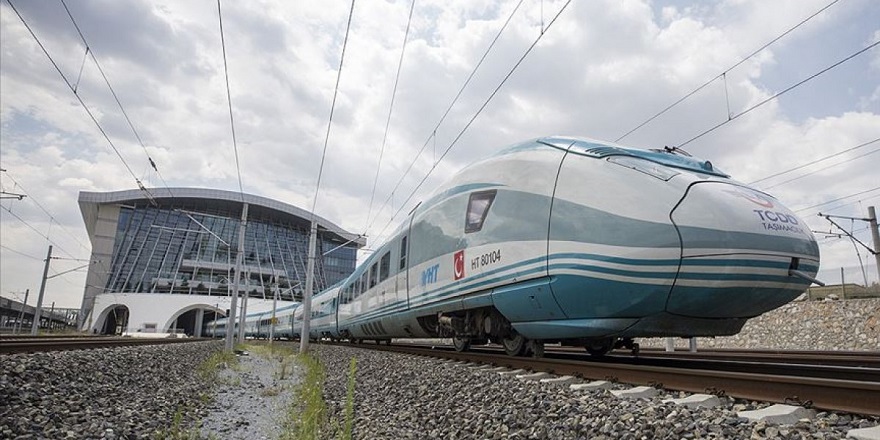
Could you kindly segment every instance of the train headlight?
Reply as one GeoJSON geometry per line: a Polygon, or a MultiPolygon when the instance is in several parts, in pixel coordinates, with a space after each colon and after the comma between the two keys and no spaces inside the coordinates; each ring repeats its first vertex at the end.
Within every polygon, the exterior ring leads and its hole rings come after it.
{"type": "Polygon", "coordinates": [[[607,159],[608,161],[624,167],[636,170],[662,180],[667,181],[676,175],[680,174],[680,172],[676,170],[666,166],[647,160],[629,156],[613,156],[607,159]]]}

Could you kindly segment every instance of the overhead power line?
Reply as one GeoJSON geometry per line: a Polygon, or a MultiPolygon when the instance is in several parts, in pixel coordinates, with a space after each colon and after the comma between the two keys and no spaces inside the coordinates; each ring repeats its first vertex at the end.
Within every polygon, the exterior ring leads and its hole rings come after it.
{"type": "Polygon", "coordinates": [[[391,97],[385,129],[379,154],[379,158],[376,170],[376,174],[374,179],[368,211],[367,222],[371,215],[375,195],[377,187],[380,170],[388,133],[397,89],[403,61],[415,3],[415,0],[412,0],[403,42],[391,97]]]}
{"type": "Polygon", "coordinates": [[[312,206],[311,213],[312,221],[314,221],[315,212],[322,175],[329,139],[338,91],[345,58],[345,53],[350,30],[351,21],[353,16],[354,4],[354,0],[352,0],[344,39],[338,72],[332,100],[330,113],[322,153],[319,169],[312,206]]]}
{"type": "Polygon", "coordinates": [[[136,182],[140,190],[144,192],[152,204],[157,205],[152,195],[133,171],[129,165],[92,112],[77,92],[75,87],[70,82],[27,22],[14,5],[11,0],[7,0],[7,2],[31,35],[40,48],[50,61],[65,83],[74,95],[120,160],[126,169],[136,182]]]}
{"type": "Polygon", "coordinates": [[[802,80],[777,93],[742,111],[734,115],[729,116],[727,120],[721,122],[686,141],[676,146],[681,147],[686,145],[693,141],[698,139],[705,135],[710,133],[719,128],[756,109],[786,93],[804,84],[834,68],[864,53],[880,44],[879,40],[850,55],[817,72],[802,80]]]}
{"type": "Polygon", "coordinates": [[[26,189],[15,179],[9,174],[8,170],[2,170],[6,175],[21,191],[49,217],[50,221],[56,224],[85,250],[90,251],[91,248],[82,243],[78,238],[56,219],[54,215],[49,212],[33,195],[28,193],[26,189]]]}
{"type": "Polygon", "coordinates": [[[688,93],[638,125],[616,139],[615,142],[618,142],[651,122],[701,90],[710,84],[719,79],[723,78],[731,71],[756,55],[774,43],[787,35],[838,2],[840,0],[834,0],[825,6],[792,27],[763,45],[733,65],[688,93]]]}
{"type": "Polygon", "coordinates": [[[874,188],[852,194],[845,196],[837,198],[824,202],[813,205],[795,210],[794,212],[801,212],[822,206],[842,200],[868,193],[875,191],[880,190],[880,186],[874,188]]]}
{"type": "Polygon", "coordinates": [[[236,137],[231,99],[231,95],[229,83],[228,67],[222,18],[221,5],[220,0],[217,0],[218,14],[221,42],[227,98],[233,146],[241,200],[244,203],[243,189],[240,166],[236,137]]]}
{"type": "Polygon", "coordinates": [[[65,254],[72,258],[77,258],[72,254],[59,245],[54,241],[46,234],[40,231],[34,226],[13,212],[8,208],[4,206],[0,205],[0,207],[32,230],[50,243],[56,248],[65,254]]]}
{"type": "Polygon", "coordinates": [[[456,144],[476,119],[488,105],[494,97],[543,37],[565,10],[572,1],[568,0],[560,9],[557,13],[547,24],[539,35],[525,51],[518,60],[474,114],[435,162],[426,174],[407,197],[382,230],[379,235],[381,236],[397,215],[405,208],[407,204],[431,174],[456,144]]]}
{"type": "Polygon", "coordinates": [[[2,248],[19,255],[31,259],[39,261],[40,261],[44,260],[42,258],[33,256],[17,250],[11,248],[2,244],[0,244],[0,248],[2,248]]]}
{"type": "Polygon", "coordinates": [[[174,197],[173,193],[158,168],[155,162],[149,153],[143,141],[127,113],[116,92],[110,82],[108,77],[101,66],[95,54],[93,49],[86,40],[79,26],[66,3],[65,0],[60,0],[67,14],[75,28],[86,49],[86,54],[89,55],[100,73],[118,106],[122,114],[148,159],[150,165],[157,174],[172,197],[174,197]]]}
{"type": "Polygon", "coordinates": [[[748,183],[751,185],[776,177],[795,171],[802,169],[809,166],[826,160],[872,144],[880,141],[880,137],[856,146],[809,162],[768,176],[756,180],[748,183]]]}
{"type": "Polygon", "coordinates": [[[823,167],[818,169],[784,181],[764,188],[762,189],[768,190],[791,182],[799,180],[803,178],[836,166],[841,165],[874,153],[880,152],[880,148],[879,148],[872,151],[846,159],[846,160],[823,167]]]}
{"type": "Polygon", "coordinates": [[[447,107],[444,113],[434,127],[433,131],[429,133],[419,152],[415,155],[402,175],[386,199],[380,207],[372,221],[370,220],[366,229],[371,228],[373,223],[378,217],[379,213],[390,202],[392,198],[421,155],[428,146],[432,138],[436,140],[436,135],[437,131],[458,101],[476,73],[494,47],[496,43],[507,27],[513,17],[523,2],[523,0],[520,0],[510,13],[507,19],[472,70],[467,78],[459,89],[456,95],[447,107]]]}

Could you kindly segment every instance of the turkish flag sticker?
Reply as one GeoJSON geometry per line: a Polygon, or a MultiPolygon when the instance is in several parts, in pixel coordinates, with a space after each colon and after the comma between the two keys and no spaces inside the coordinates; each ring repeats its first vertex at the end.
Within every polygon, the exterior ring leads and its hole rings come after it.
{"type": "Polygon", "coordinates": [[[454,254],[454,280],[459,280],[465,276],[465,271],[464,250],[460,250],[454,254]]]}

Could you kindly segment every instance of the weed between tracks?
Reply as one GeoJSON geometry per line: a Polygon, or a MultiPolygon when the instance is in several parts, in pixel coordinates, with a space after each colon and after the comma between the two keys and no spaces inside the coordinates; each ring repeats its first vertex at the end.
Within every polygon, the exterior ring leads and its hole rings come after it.
{"type": "MultiPolygon", "coordinates": [[[[196,372],[202,380],[209,384],[220,383],[224,381],[219,376],[220,371],[229,368],[234,369],[238,369],[238,360],[235,354],[221,350],[215,353],[198,366],[196,372]]],[[[188,414],[192,413],[188,405],[183,405],[178,407],[173,417],[170,426],[155,433],[154,439],[159,440],[194,440],[203,438],[200,433],[200,422],[196,422],[194,427],[188,428],[184,428],[184,414],[188,414]]],[[[212,394],[208,392],[200,392],[199,398],[203,405],[207,403],[212,399],[212,394]]],[[[215,438],[213,435],[208,437],[210,440],[215,438]]]]}
{"type": "Polygon", "coordinates": [[[323,399],[324,382],[326,375],[324,367],[317,358],[310,354],[302,354],[296,356],[297,361],[303,366],[305,371],[302,380],[295,390],[296,396],[295,402],[288,411],[288,417],[280,439],[287,440],[311,440],[335,437],[342,440],[351,440],[353,427],[354,397],[355,387],[356,359],[352,358],[350,365],[343,419],[341,423],[338,419],[329,416],[326,402],[323,399]]]}

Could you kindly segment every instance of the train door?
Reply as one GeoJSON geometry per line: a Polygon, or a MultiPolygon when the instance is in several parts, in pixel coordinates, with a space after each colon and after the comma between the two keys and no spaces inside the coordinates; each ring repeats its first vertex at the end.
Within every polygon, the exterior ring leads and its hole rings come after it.
{"type": "Polygon", "coordinates": [[[409,277],[410,258],[410,248],[412,224],[414,216],[413,214],[418,207],[418,204],[410,214],[406,226],[403,230],[400,246],[399,261],[397,262],[399,271],[398,277],[396,279],[398,292],[403,291],[405,296],[406,305],[406,309],[409,310],[410,306],[409,277]]]}

